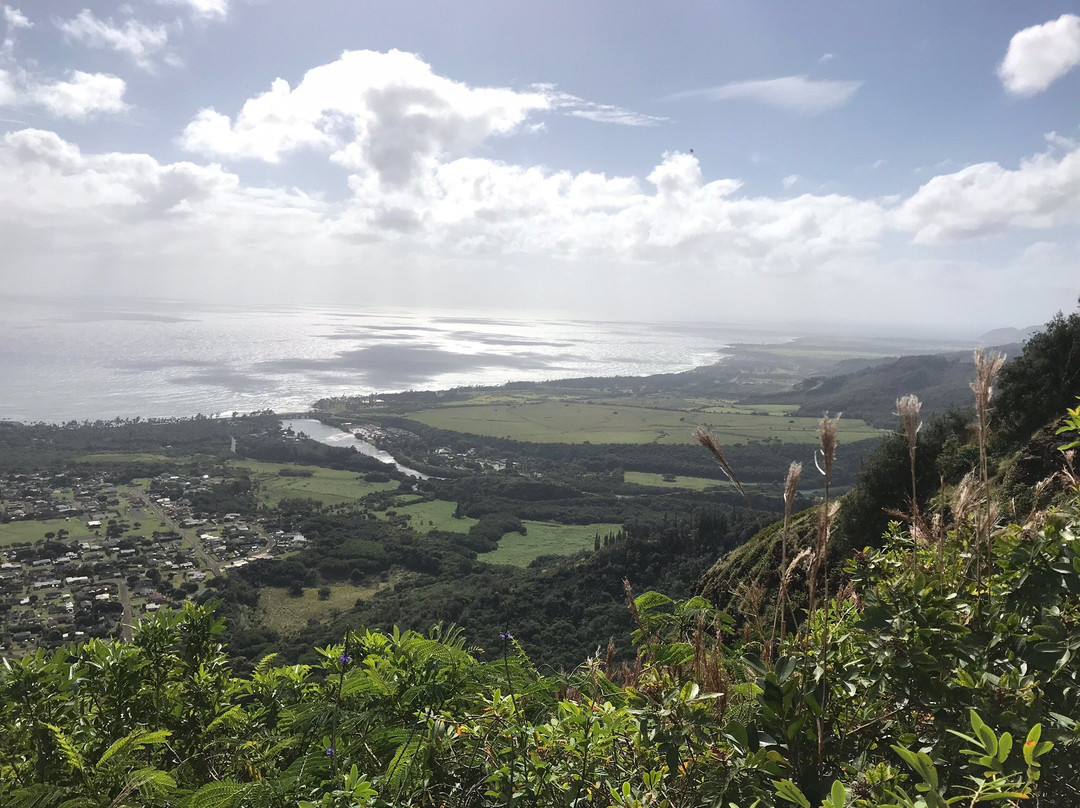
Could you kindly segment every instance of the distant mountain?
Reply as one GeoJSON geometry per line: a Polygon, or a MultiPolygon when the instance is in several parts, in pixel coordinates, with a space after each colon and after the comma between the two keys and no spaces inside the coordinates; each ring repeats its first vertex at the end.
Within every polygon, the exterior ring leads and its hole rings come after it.
{"type": "MultiPolygon", "coordinates": [[[[825,412],[843,412],[846,416],[860,418],[878,427],[889,428],[896,425],[895,404],[897,398],[910,393],[917,395],[923,403],[922,415],[924,419],[955,406],[964,407],[971,405],[972,396],[969,384],[973,377],[972,354],[964,351],[932,355],[906,356],[877,363],[856,371],[837,375],[816,375],[805,379],[787,391],[754,397],[754,403],[784,403],[801,405],[794,415],[816,417],[825,412]]],[[[1010,357],[1020,353],[1022,345],[1014,343],[996,347],[1010,357]]]]}
{"type": "Polygon", "coordinates": [[[1021,329],[1010,327],[1000,328],[989,331],[979,336],[976,341],[982,345],[996,345],[1021,344],[1034,334],[1042,330],[1042,326],[1031,326],[1021,329]]]}

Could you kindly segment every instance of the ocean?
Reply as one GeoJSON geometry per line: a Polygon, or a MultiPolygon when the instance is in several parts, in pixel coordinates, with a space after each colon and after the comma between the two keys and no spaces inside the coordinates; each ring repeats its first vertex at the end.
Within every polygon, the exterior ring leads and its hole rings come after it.
{"type": "Polygon", "coordinates": [[[3,381],[0,419],[59,422],[136,417],[181,417],[274,409],[280,412],[306,411],[320,397],[434,389],[589,376],[637,376],[686,370],[719,360],[727,344],[786,341],[792,335],[741,326],[703,323],[647,323],[565,320],[446,310],[367,309],[357,306],[239,306],[90,297],[62,299],[0,296],[0,377],[3,381]]]}

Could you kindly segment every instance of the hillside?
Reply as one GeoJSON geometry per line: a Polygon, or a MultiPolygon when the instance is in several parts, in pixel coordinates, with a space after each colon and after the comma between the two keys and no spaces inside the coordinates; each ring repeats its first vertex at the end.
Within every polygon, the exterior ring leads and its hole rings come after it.
{"type": "MultiPolygon", "coordinates": [[[[812,376],[796,384],[788,391],[764,394],[754,399],[762,403],[798,405],[792,415],[807,417],[820,416],[822,412],[843,412],[845,417],[861,419],[880,428],[891,428],[895,423],[895,400],[901,396],[914,393],[922,400],[925,416],[942,413],[953,407],[970,407],[971,353],[966,351],[929,355],[905,356],[875,364],[852,372],[812,376]]],[[[1008,356],[1015,356],[1022,349],[1018,343],[994,348],[1008,356]]]]}

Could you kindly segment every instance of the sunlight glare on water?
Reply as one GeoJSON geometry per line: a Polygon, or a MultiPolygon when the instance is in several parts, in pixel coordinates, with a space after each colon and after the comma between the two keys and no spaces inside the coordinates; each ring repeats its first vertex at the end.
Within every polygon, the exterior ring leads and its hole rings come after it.
{"type": "Polygon", "coordinates": [[[731,342],[782,342],[787,336],[744,327],[703,324],[588,322],[551,319],[493,318],[453,311],[366,310],[355,308],[280,306],[249,308],[91,299],[56,301],[0,296],[0,372],[5,380],[0,419],[60,421],[122,417],[176,417],[253,410],[304,411],[319,397],[435,389],[588,376],[636,376],[684,370],[716,361],[731,342]]]}

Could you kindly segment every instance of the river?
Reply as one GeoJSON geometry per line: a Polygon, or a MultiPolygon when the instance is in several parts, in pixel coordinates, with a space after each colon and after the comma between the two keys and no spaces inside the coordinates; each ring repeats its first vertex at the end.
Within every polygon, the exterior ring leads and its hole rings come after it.
{"type": "Polygon", "coordinates": [[[419,479],[429,479],[427,475],[398,463],[392,455],[368,442],[358,438],[353,434],[313,419],[282,419],[282,428],[290,428],[296,433],[302,432],[313,440],[335,447],[352,447],[361,453],[393,466],[398,470],[409,476],[419,479]]]}

